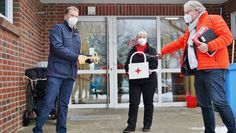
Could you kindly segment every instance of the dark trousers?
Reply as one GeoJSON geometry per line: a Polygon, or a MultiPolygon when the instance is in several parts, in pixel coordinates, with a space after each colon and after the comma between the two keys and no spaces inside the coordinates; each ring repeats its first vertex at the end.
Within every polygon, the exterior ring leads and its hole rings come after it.
{"type": "Polygon", "coordinates": [[[223,69],[213,69],[209,70],[205,70],[197,71],[195,74],[195,85],[197,100],[202,110],[203,119],[205,128],[205,133],[215,133],[215,118],[213,104],[215,108],[219,113],[221,117],[223,122],[226,126],[228,130],[228,133],[236,133],[235,120],[231,109],[226,100],[225,91],[225,78],[227,70],[223,69]]]}
{"type": "Polygon", "coordinates": [[[48,77],[47,80],[47,86],[45,90],[45,95],[41,104],[38,111],[38,115],[36,120],[36,124],[32,131],[35,133],[43,133],[43,132],[42,128],[45,122],[48,118],[48,116],[54,104],[54,102],[59,92],[59,99],[58,112],[58,116],[56,128],[56,132],[59,133],[66,133],[66,123],[68,107],[69,102],[72,89],[74,81],[73,79],[66,79],[54,77],[48,77]]]}
{"type": "Polygon", "coordinates": [[[157,82],[149,82],[151,83],[141,84],[136,84],[130,83],[129,86],[129,103],[130,101],[129,107],[128,120],[127,122],[129,127],[133,129],[135,129],[137,120],[138,110],[140,102],[141,92],[143,96],[144,108],[144,119],[143,124],[144,128],[150,128],[152,123],[153,113],[154,108],[153,105],[153,98],[155,90],[157,86],[157,82]]]}

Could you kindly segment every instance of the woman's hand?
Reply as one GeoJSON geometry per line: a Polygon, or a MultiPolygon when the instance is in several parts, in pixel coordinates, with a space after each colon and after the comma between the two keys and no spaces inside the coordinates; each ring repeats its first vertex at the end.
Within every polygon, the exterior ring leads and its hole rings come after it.
{"type": "Polygon", "coordinates": [[[152,73],[152,72],[149,68],[149,75],[153,74],[152,73]]]}

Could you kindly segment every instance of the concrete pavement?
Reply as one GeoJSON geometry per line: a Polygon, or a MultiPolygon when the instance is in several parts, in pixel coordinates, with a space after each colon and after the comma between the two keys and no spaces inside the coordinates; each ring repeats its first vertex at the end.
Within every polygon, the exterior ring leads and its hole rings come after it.
{"type": "MultiPolygon", "coordinates": [[[[123,129],[127,126],[126,122],[128,117],[128,109],[69,109],[68,120],[67,122],[68,126],[68,133],[122,133],[123,129]]],[[[162,108],[156,107],[154,112],[154,116],[153,123],[150,133],[203,133],[204,128],[203,127],[203,123],[201,115],[201,111],[200,108],[189,109],[185,107],[176,107],[162,108]]],[[[48,120],[44,127],[44,133],[55,133],[56,120],[48,120]]],[[[138,119],[135,133],[142,133],[143,112],[143,108],[140,108],[139,111],[138,119]]],[[[220,118],[218,113],[216,113],[217,133],[226,133],[226,129],[223,124],[220,118]]],[[[34,125],[35,121],[32,120],[29,126],[22,128],[18,133],[31,133],[34,125]]]]}

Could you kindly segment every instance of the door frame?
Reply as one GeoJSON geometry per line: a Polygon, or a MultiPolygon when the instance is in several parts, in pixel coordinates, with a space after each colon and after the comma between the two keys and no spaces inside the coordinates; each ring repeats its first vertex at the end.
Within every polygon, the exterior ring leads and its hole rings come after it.
{"type": "MultiPolygon", "coordinates": [[[[110,75],[111,72],[110,71],[111,69],[109,68],[110,64],[109,65],[110,58],[109,60],[110,56],[109,53],[110,55],[109,49],[111,48],[108,48],[107,49],[107,53],[108,51],[107,56],[108,54],[107,59],[108,59],[107,62],[108,66],[107,68],[109,69],[105,70],[78,70],[77,73],[80,74],[105,74],[107,75],[107,79],[111,81],[113,81],[109,78],[113,76],[110,75]]],[[[98,104],[94,103],[96,104],[71,104],[71,99],[70,102],[68,106],[70,107],[68,108],[110,108],[110,105],[111,101],[109,104],[105,103],[98,104]]],[[[106,24],[106,28],[108,28],[109,22],[108,22],[106,17],[102,16],[104,17],[97,16],[99,17],[93,16],[80,16],[78,21],[84,22],[82,21],[94,22],[92,21],[97,22],[105,22],[106,24]]],[[[110,41],[109,37],[108,36],[107,45],[109,47],[110,41]]],[[[112,94],[111,93],[107,91],[107,98],[109,98],[108,94],[112,94]]],[[[109,86],[108,88],[110,88],[110,86],[111,85],[106,84],[109,86]]],[[[109,99],[106,101],[110,101],[109,99]]],[[[106,89],[109,90],[110,90],[110,89],[106,89]]]]}
{"type": "MultiPolygon", "coordinates": [[[[107,30],[107,52],[108,58],[107,56],[108,62],[107,60],[108,65],[107,70],[78,70],[78,74],[107,74],[107,79],[110,81],[108,85],[108,86],[113,89],[108,89],[107,96],[109,102],[107,105],[106,103],[102,104],[71,104],[71,99],[69,104],[69,108],[127,108],[129,107],[129,103],[118,103],[118,84],[117,80],[118,74],[126,73],[125,72],[125,70],[118,70],[117,67],[117,18],[156,18],[157,24],[157,51],[160,51],[161,47],[161,39],[160,34],[161,36],[160,30],[161,32],[160,22],[160,18],[166,16],[80,16],[78,21],[102,21],[106,23],[107,30]]],[[[161,89],[158,89],[158,102],[155,102],[154,105],[156,107],[161,107],[186,106],[186,102],[165,102],[167,103],[162,102],[162,96],[161,89]]],[[[167,72],[180,72],[180,70],[178,69],[161,69],[161,62],[159,59],[158,64],[159,62],[157,74],[158,78],[158,88],[161,88],[162,80],[161,75],[162,77],[162,73],[167,72]]],[[[143,107],[143,103],[140,103],[140,107],[143,107]]],[[[178,16],[173,16],[174,17],[180,17],[178,16]]],[[[168,17],[172,17],[172,16],[168,16],[168,17]]]]}

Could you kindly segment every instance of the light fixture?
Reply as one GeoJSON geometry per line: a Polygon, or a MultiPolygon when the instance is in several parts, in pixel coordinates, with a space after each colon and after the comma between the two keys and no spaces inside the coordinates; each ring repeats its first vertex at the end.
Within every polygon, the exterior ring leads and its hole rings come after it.
{"type": "Polygon", "coordinates": [[[167,17],[164,19],[169,20],[178,20],[180,18],[178,17],[167,17]]]}

